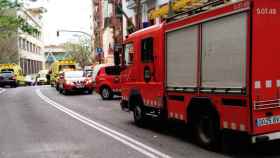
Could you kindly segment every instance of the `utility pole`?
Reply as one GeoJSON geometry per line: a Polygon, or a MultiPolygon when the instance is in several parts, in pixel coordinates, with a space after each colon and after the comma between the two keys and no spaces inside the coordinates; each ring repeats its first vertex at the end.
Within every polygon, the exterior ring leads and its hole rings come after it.
{"type": "Polygon", "coordinates": [[[136,30],[142,29],[141,28],[141,15],[142,17],[141,12],[142,14],[141,9],[142,9],[141,4],[141,0],[135,0],[136,4],[136,12],[135,10],[136,14],[136,30]]]}
{"type": "Polygon", "coordinates": [[[94,33],[95,38],[94,42],[95,52],[95,56],[98,60],[99,65],[100,64],[102,63],[103,47],[103,36],[102,38],[103,30],[103,15],[102,4],[102,0],[92,0],[93,2],[93,13],[94,23],[93,21],[94,33]]]}
{"type": "Polygon", "coordinates": [[[116,6],[118,11],[122,13],[121,14],[125,17],[127,21],[129,26],[133,28],[132,29],[130,32],[131,33],[135,31],[136,31],[136,27],[133,23],[133,22],[124,11],[122,8],[122,5],[118,5],[116,6]]]}
{"type": "Polygon", "coordinates": [[[122,1],[120,0],[113,0],[113,15],[112,19],[113,25],[112,24],[113,30],[113,39],[114,43],[113,47],[114,61],[115,65],[119,65],[120,63],[119,58],[120,53],[121,55],[122,47],[123,38],[122,33],[123,35],[122,26],[122,11],[119,9],[122,8],[122,1]]]}

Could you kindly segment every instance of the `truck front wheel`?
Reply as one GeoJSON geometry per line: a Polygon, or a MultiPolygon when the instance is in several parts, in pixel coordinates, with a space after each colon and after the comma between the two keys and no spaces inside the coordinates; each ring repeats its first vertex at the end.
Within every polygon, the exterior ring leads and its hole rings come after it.
{"type": "Polygon", "coordinates": [[[133,111],[134,121],[137,126],[143,126],[146,120],[144,110],[143,112],[143,108],[138,104],[140,103],[136,103],[136,105],[134,107],[133,111]]]}
{"type": "Polygon", "coordinates": [[[59,85],[57,83],[55,87],[58,92],[59,90],[59,85]]]}

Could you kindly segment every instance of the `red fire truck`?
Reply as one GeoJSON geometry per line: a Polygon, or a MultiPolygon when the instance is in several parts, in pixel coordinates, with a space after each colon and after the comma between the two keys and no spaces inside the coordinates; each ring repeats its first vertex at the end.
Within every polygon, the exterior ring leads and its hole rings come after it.
{"type": "Polygon", "coordinates": [[[251,143],[280,139],[280,53],[280,45],[279,41],[280,33],[280,0],[244,0],[236,2],[230,2],[216,1],[171,17],[162,24],[143,29],[129,35],[124,42],[123,63],[125,69],[121,72],[122,90],[122,98],[121,105],[123,110],[133,111],[135,124],[142,125],[148,116],[159,117],[183,121],[191,124],[195,132],[199,144],[208,147],[216,143],[222,131],[230,131],[248,134],[251,143]]]}

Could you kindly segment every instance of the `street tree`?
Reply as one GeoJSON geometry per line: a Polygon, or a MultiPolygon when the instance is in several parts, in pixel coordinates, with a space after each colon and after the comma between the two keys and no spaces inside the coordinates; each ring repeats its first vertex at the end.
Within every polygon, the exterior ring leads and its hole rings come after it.
{"type": "Polygon", "coordinates": [[[17,15],[17,11],[22,10],[23,10],[22,6],[21,2],[20,4],[17,0],[0,0],[0,63],[17,63],[19,58],[18,59],[17,46],[17,35],[19,31],[29,34],[37,33],[40,31],[34,27],[27,23],[27,21],[23,18],[17,15]]]}
{"type": "Polygon", "coordinates": [[[16,37],[11,37],[13,38],[4,39],[6,38],[0,38],[0,64],[3,63],[18,63],[19,56],[18,55],[17,45],[16,47],[17,42],[16,37]]]}
{"type": "Polygon", "coordinates": [[[0,38],[8,38],[18,31],[19,30],[20,30],[29,34],[31,34],[38,31],[39,30],[34,27],[33,27],[26,22],[26,20],[16,14],[17,11],[22,10],[22,4],[20,3],[16,0],[0,0],[0,38]]]}
{"type": "Polygon", "coordinates": [[[72,43],[74,42],[68,42],[64,44],[64,46],[67,52],[69,53],[67,57],[73,59],[80,64],[81,67],[84,68],[84,66],[92,64],[93,60],[91,48],[90,44],[91,44],[89,39],[85,39],[81,38],[78,42],[72,43]]]}

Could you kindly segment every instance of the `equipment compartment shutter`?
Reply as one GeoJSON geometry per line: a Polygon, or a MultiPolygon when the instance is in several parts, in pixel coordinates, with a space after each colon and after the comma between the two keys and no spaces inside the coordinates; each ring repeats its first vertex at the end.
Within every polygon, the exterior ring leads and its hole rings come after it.
{"type": "Polygon", "coordinates": [[[202,86],[209,88],[240,88],[245,87],[246,75],[246,35],[247,23],[246,12],[237,14],[221,18],[220,19],[204,23],[202,27],[202,86]]]}
{"type": "Polygon", "coordinates": [[[166,58],[167,70],[167,86],[170,87],[196,87],[197,71],[197,66],[198,44],[198,26],[191,26],[193,27],[189,27],[173,31],[167,33],[166,38],[167,50],[166,54],[167,60],[166,58]]]}

